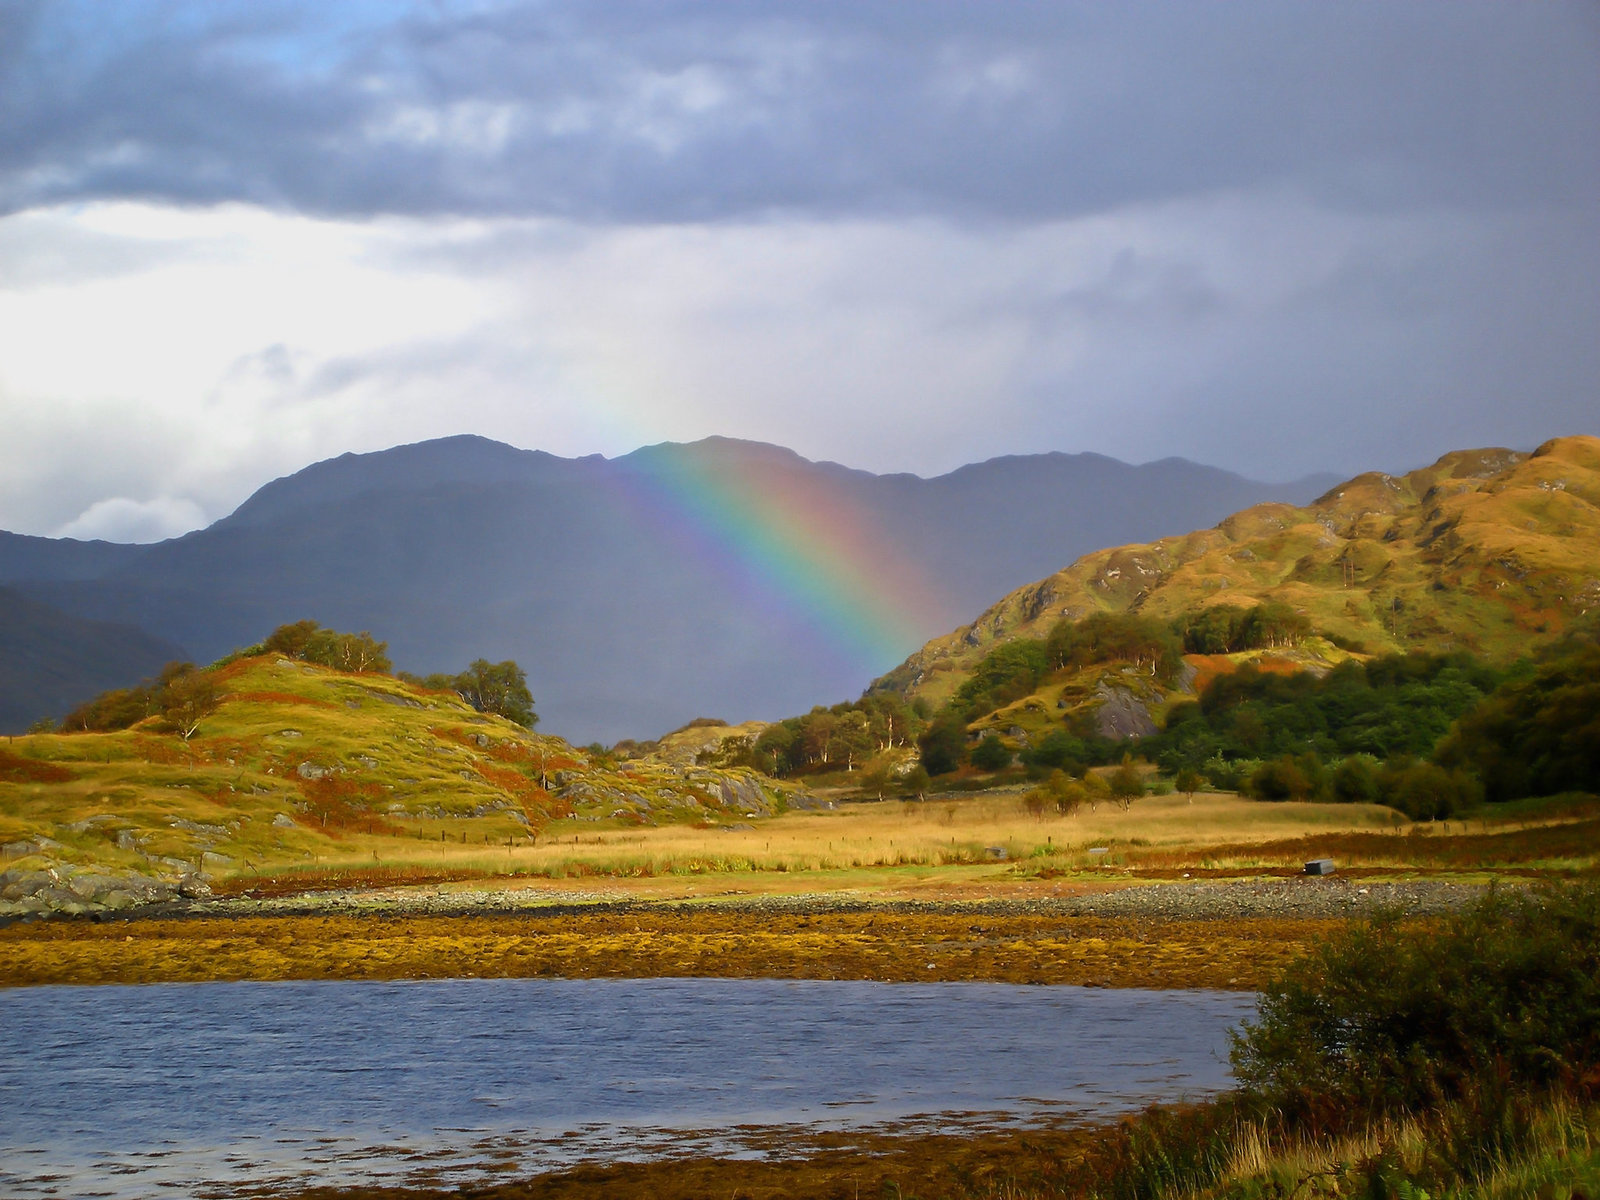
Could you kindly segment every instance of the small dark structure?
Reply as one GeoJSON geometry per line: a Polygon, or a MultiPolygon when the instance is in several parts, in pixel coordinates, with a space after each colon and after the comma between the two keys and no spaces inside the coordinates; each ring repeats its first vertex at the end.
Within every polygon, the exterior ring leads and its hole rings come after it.
{"type": "Polygon", "coordinates": [[[1334,860],[1330,858],[1321,858],[1308,861],[1304,864],[1304,873],[1308,875],[1315,875],[1320,876],[1333,874],[1335,870],[1334,860]]]}

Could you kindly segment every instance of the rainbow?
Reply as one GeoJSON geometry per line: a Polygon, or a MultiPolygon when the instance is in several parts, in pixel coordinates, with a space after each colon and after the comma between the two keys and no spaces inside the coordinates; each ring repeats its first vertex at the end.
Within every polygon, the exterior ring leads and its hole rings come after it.
{"type": "Polygon", "coordinates": [[[630,501],[650,514],[680,548],[734,581],[775,614],[799,621],[816,639],[814,649],[852,668],[865,682],[895,665],[948,623],[949,604],[941,603],[941,589],[884,533],[871,513],[820,482],[813,472],[787,469],[781,452],[743,456],[681,454],[656,456],[645,451],[614,462],[630,501]]]}

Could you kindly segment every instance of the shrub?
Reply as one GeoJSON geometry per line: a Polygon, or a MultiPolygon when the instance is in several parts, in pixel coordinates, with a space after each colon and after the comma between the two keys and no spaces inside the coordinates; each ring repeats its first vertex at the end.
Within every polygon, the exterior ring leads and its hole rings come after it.
{"type": "Polygon", "coordinates": [[[1371,1113],[1417,1111],[1446,1101],[1504,1091],[1507,1078],[1524,1088],[1571,1086],[1600,1067],[1600,886],[1586,883],[1517,894],[1491,891],[1471,907],[1435,926],[1403,926],[1390,915],[1331,938],[1263,992],[1257,1020],[1234,1039],[1232,1057],[1237,1079],[1249,1094],[1293,1116],[1349,1110],[1371,1113]]]}
{"type": "Polygon", "coordinates": [[[1012,752],[998,736],[991,735],[982,739],[970,753],[970,760],[973,766],[992,772],[1001,770],[1011,765],[1013,758],[1012,752]]]}
{"type": "Polygon", "coordinates": [[[1303,800],[1310,791],[1310,782],[1292,759],[1286,756],[1263,764],[1253,772],[1248,781],[1248,792],[1253,798],[1269,801],[1303,800]]]}

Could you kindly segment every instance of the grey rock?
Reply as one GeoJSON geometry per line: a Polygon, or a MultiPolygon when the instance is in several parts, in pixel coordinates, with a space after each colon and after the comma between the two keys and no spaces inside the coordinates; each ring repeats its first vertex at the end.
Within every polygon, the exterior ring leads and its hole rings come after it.
{"type": "Polygon", "coordinates": [[[91,900],[97,900],[108,892],[125,887],[124,880],[96,874],[80,874],[72,877],[66,881],[67,887],[80,898],[91,900]]]}
{"type": "Polygon", "coordinates": [[[320,780],[330,773],[327,769],[310,762],[301,762],[296,769],[297,774],[303,779],[310,780],[320,780]]]}
{"type": "Polygon", "coordinates": [[[272,825],[279,828],[293,828],[297,825],[292,817],[285,813],[277,813],[272,820],[272,825]]]}
{"type": "Polygon", "coordinates": [[[52,871],[11,871],[0,875],[0,897],[9,900],[16,900],[32,896],[40,890],[59,882],[59,877],[52,871]]]}

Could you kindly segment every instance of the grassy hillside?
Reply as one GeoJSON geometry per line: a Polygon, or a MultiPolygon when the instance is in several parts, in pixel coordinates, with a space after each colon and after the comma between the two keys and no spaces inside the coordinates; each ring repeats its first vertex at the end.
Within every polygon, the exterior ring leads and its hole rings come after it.
{"type": "Polygon", "coordinates": [[[511,854],[587,827],[632,828],[657,824],[713,824],[776,812],[795,796],[752,772],[650,762],[611,766],[566,743],[471,709],[454,693],[421,690],[382,674],[349,674],[274,656],[243,658],[217,670],[224,701],[187,742],[152,718],[119,732],[29,735],[0,741],[0,838],[7,869],[0,877],[0,913],[108,907],[290,871],[364,870],[367,879],[410,878],[417,870],[484,874],[486,857],[503,866],[511,854]]]}
{"type": "MultiPolygon", "coordinates": [[[[1165,620],[1218,607],[1248,609],[1263,602],[1282,602],[1308,621],[1314,636],[1264,654],[1269,664],[1328,666],[1354,652],[1469,650],[1491,661],[1506,661],[1563,632],[1573,620],[1600,606],[1600,437],[1569,437],[1548,442],[1529,455],[1501,449],[1456,452],[1404,477],[1372,473],[1356,477],[1303,508],[1280,504],[1258,504],[1209,529],[1148,544],[1121,546],[1084,556],[1054,575],[1010,593],[970,624],[928,644],[873,686],[942,705],[995,645],[1021,637],[1042,638],[1063,618],[1077,620],[1097,612],[1134,613],[1165,620]]],[[[1227,669],[1228,663],[1190,660],[1199,671],[1227,669]]]]}

